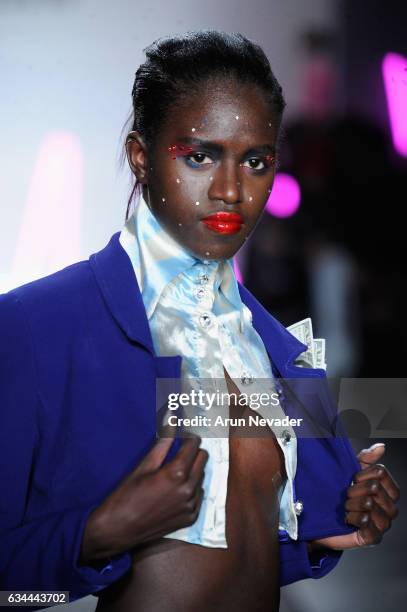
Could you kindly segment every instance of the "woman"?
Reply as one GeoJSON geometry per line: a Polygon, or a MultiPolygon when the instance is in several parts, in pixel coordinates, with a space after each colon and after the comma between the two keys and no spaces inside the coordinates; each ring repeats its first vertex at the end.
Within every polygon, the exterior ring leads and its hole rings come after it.
{"type": "Polygon", "coordinates": [[[121,234],[116,233],[105,248],[84,261],[1,296],[2,398],[2,484],[12,497],[0,504],[1,530],[0,564],[2,589],[70,590],[71,600],[99,591],[99,609],[120,610],[278,610],[280,585],[307,577],[321,577],[334,568],[344,548],[377,543],[396,515],[397,485],[383,466],[372,465],[384,450],[374,450],[364,455],[363,471],[346,438],[335,437],[335,415],[323,384],[324,370],[299,368],[293,362],[305,349],[234,278],[231,260],[258,223],[273,184],[279,131],[284,105],[282,91],[262,50],[243,36],[208,31],[158,41],[147,49],[147,61],[138,69],[133,90],[134,119],[126,141],[127,157],[138,184],[139,199],[121,234]],[[203,379],[222,379],[235,398],[227,408],[245,422],[230,426],[229,436],[156,440],[156,381],[169,378],[192,382],[203,379]],[[249,436],[245,424],[256,411],[237,400],[246,388],[258,389],[259,381],[280,400],[269,409],[276,415],[299,413],[301,386],[282,388],[282,377],[318,382],[318,401],[304,404],[325,434],[302,440],[290,425],[281,430],[263,425],[249,436]]]}

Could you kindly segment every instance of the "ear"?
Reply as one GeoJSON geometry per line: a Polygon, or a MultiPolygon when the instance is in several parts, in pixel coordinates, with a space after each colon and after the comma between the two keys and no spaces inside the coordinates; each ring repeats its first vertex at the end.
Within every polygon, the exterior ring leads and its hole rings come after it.
{"type": "Polygon", "coordinates": [[[139,183],[147,184],[148,170],[148,160],[147,147],[142,136],[136,131],[131,131],[126,138],[126,151],[128,162],[132,171],[136,176],[139,183]]]}

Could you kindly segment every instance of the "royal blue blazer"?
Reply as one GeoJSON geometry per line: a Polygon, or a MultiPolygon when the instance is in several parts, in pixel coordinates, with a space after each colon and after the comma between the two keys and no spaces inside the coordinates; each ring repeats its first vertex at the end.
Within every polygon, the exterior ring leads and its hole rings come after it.
{"type": "MultiPolygon", "coordinates": [[[[131,262],[120,244],[118,231],[102,250],[57,272],[0,295],[0,590],[67,590],[72,601],[104,589],[128,571],[132,560],[130,551],[116,556],[101,570],[79,565],[78,559],[87,517],[141,460],[156,441],[156,378],[180,378],[182,356],[156,356],[141,295],[131,262]]],[[[284,585],[306,578],[321,578],[334,568],[343,552],[333,551],[309,557],[306,542],[320,537],[350,533],[356,529],[344,523],[346,490],[360,466],[347,437],[298,438],[298,463],[295,481],[295,495],[304,505],[299,518],[299,539],[295,541],[280,531],[280,583],[284,585]]],[[[269,314],[246,288],[239,283],[240,297],[253,314],[253,325],[263,340],[276,377],[301,380],[319,382],[317,393],[305,393],[302,406],[327,430],[334,431],[336,413],[328,394],[324,370],[295,367],[294,360],[306,348],[269,314]]],[[[288,412],[298,409],[286,398],[288,412]]]]}

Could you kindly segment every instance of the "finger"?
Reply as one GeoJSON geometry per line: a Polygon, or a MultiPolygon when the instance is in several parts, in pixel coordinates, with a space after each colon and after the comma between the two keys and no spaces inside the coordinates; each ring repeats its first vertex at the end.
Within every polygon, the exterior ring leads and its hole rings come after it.
{"type": "Polygon", "coordinates": [[[393,502],[397,502],[400,497],[400,489],[397,483],[384,464],[377,464],[377,476],[381,481],[382,485],[386,491],[386,492],[393,502]]]}
{"type": "Polygon", "coordinates": [[[346,513],[345,518],[346,523],[361,528],[369,524],[370,518],[368,512],[361,512],[351,511],[346,513]]]}
{"type": "Polygon", "coordinates": [[[202,488],[199,490],[198,497],[195,511],[198,515],[202,504],[205,492],[203,488],[202,488]]]}
{"type": "Polygon", "coordinates": [[[379,480],[389,496],[393,501],[397,501],[400,497],[400,491],[399,486],[385,466],[382,464],[376,464],[355,474],[353,481],[355,483],[359,483],[365,480],[374,479],[379,480]]]}
{"type": "Polygon", "coordinates": [[[388,515],[392,520],[398,516],[399,512],[395,502],[393,500],[388,494],[384,486],[380,486],[378,491],[373,497],[375,501],[388,515]]]}
{"type": "Polygon", "coordinates": [[[344,550],[358,547],[361,545],[357,537],[357,531],[349,534],[337,536],[331,536],[313,541],[313,543],[321,546],[325,548],[329,548],[335,550],[344,550]]]}
{"type": "Polygon", "coordinates": [[[198,487],[200,488],[197,488],[193,499],[193,510],[191,511],[195,512],[199,511],[199,509],[202,503],[204,495],[204,490],[202,487],[198,487]]]}
{"type": "Polygon", "coordinates": [[[373,500],[373,496],[362,496],[358,497],[348,498],[345,503],[345,509],[348,511],[367,512],[371,510],[373,506],[374,502],[373,500]]]}
{"type": "Polygon", "coordinates": [[[188,478],[192,466],[198,453],[201,440],[200,436],[194,436],[186,438],[183,442],[179,450],[173,459],[166,466],[172,477],[177,480],[184,480],[188,478]]]}
{"type": "Polygon", "coordinates": [[[385,451],[385,447],[384,443],[375,443],[370,448],[366,449],[362,449],[357,456],[358,459],[361,464],[362,470],[377,462],[383,456],[385,451]]]}
{"type": "Polygon", "coordinates": [[[173,442],[173,438],[159,438],[150,450],[136,467],[134,471],[137,471],[138,476],[142,472],[146,472],[153,471],[159,468],[164,460],[173,442]]]}
{"type": "Polygon", "coordinates": [[[183,508],[183,512],[181,516],[180,514],[182,520],[187,522],[187,524],[192,524],[196,519],[199,513],[200,508],[203,500],[204,494],[203,488],[200,488],[194,491],[194,495],[188,499],[184,501],[183,508]]]}
{"type": "Polygon", "coordinates": [[[381,542],[383,535],[374,523],[373,521],[369,521],[369,522],[360,528],[358,532],[358,538],[362,546],[372,546],[377,544],[381,542]]]}
{"type": "Polygon", "coordinates": [[[174,415],[172,411],[167,408],[162,418],[161,423],[158,420],[157,424],[159,431],[159,437],[172,438],[176,438],[178,431],[178,426],[169,424],[169,418],[174,415]]]}
{"type": "Polygon", "coordinates": [[[391,517],[387,513],[381,506],[374,501],[372,509],[370,513],[370,519],[381,533],[383,533],[390,529],[392,521],[391,517]]]}
{"type": "Polygon", "coordinates": [[[188,514],[189,524],[193,524],[197,519],[201,508],[204,495],[204,491],[201,487],[197,493],[196,499],[195,499],[193,504],[193,508],[188,514]]]}
{"type": "Polygon", "coordinates": [[[345,518],[346,522],[359,527],[363,527],[373,523],[380,533],[383,533],[391,527],[391,519],[388,515],[373,499],[372,502],[372,506],[370,511],[350,511],[346,513],[345,518]]]}
{"type": "Polygon", "coordinates": [[[377,479],[369,479],[354,484],[347,489],[347,498],[349,499],[357,497],[363,497],[375,495],[379,491],[381,487],[381,482],[377,479]]]}
{"type": "Polygon", "coordinates": [[[203,480],[205,474],[204,469],[209,457],[209,455],[207,451],[203,449],[199,449],[199,451],[196,457],[193,465],[190,472],[190,476],[189,480],[194,487],[198,486],[199,482],[203,480]]]}
{"type": "Polygon", "coordinates": [[[374,478],[379,478],[380,468],[377,464],[374,464],[356,473],[353,478],[353,482],[355,483],[374,478]]]}
{"type": "Polygon", "coordinates": [[[371,480],[367,480],[349,487],[347,491],[347,499],[345,503],[345,508],[348,510],[369,510],[369,506],[373,507],[369,501],[366,501],[371,498],[374,503],[378,504],[381,508],[392,520],[396,518],[399,512],[398,509],[393,501],[388,495],[380,480],[373,479],[371,480]]]}

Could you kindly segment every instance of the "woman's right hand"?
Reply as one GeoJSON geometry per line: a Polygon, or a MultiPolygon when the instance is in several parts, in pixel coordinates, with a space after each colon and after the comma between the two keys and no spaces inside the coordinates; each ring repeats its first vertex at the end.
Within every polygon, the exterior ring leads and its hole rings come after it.
{"type": "Polygon", "coordinates": [[[207,451],[199,448],[201,440],[198,436],[185,439],[177,453],[170,462],[162,465],[174,438],[160,438],[137,466],[102,503],[90,514],[85,529],[81,548],[80,563],[86,565],[117,555],[148,541],[154,540],[183,527],[193,524],[197,520],[203,497],[203,488],[204,468],[208,458],[207,451]]]}

